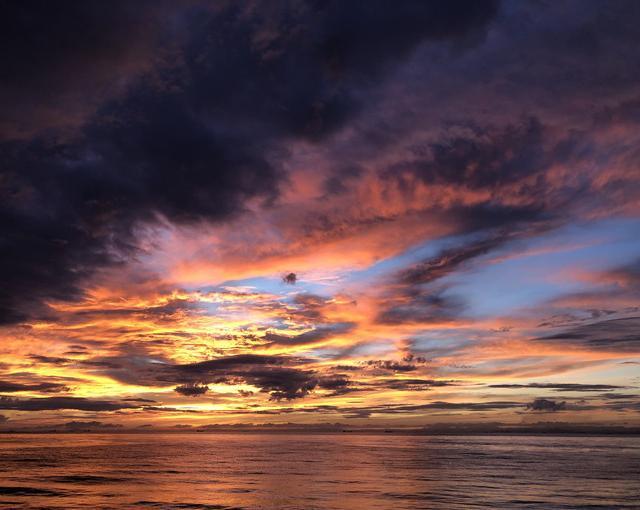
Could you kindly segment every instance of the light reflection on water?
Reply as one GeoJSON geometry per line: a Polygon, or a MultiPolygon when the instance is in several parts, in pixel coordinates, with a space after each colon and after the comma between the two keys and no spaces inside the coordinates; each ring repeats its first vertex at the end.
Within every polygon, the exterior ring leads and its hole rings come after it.
{"type": "Polygon", "coordinates": [[[444,437],[373,435],[203,434],[63,434],[57,435],[0,435],[0,508],[70,509],[79,508],[218,509],[318,509],[373,510],[377,509],[558,508],[640,508],[640,437],[555,437],[511,436],[444,437]]]}

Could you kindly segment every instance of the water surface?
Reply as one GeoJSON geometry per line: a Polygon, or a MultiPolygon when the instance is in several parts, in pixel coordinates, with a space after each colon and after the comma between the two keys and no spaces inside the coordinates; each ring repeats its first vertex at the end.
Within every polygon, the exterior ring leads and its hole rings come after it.
{"type": "Polygon", "coordinates": [[[640,508],[640,437],[449,436],[229,434],[63,434],[55,435],[0,435],[0,508],[93,509],[129,508],[134,509],[347,509],[372,510],[497,508],[502,509],[551,508],[555,509],[640,508]]]}

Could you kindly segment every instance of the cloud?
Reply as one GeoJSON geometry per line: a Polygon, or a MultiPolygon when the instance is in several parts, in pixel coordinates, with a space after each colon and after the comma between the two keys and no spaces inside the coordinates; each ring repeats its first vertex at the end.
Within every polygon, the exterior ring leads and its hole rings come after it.
{"type": "Polygon", "coordinates": [[[174,388],[174,391],[182,395],[186,396],[190,396],[194,397],[203,395],[208,392],[209,388],[207,385],[189,384],[187,385],[181,385],[174,388]]]}
{"type": "Polygon", "coordinates": [[[470,188],[499,188],[547,169],[548,163],[543,145],[543,127],[538,119],[532,118],[518,125],[512,125],[502,128],[489,128],[478,130],[473,137],[458,137],[431,144],[426,150],[427,154],[420,158],[397,164],[386,170],[385,176],[395,179],[406,179],[408,175],[421,180],[428,184],[453,184],[470,188]]]}
{"type": "Polygon", "coordinates": [[[319,377],[315,371],[301,369],[283,365],[296,362],[297,360],[282,356],[254,355],[240,355],[220,358],[198,363],[176,366],[176,371],[202,383],[216,381],[223,382],[240,380],[247,384],[260,388],[261,392],[268,393],[271,400],[291,400],[305,397],[318,386],[327,389],[335,389],[328,386],[343,385],[343,379],[330,379],[319,377]]]}
{"type": "Polygon", "coordinates": [[[267,368],[247,371],[241,376],[247,383],[261,388],[261,391],[266,392],[270,394],[270,399],[275,401],[284,400],[291,400],[304,397],[310,393],[317,385],[317,380],[313,372],[309,371],[304,371],[288,368],[267,368]]]}
{"type": "Polygon", "coordinates": [[[527,409],[532,411],[547,412],[555,412],[567,409],[566,408],[566,402],[559,402],[542,398],[538,398],[526,406],[527,409]]]}
{"type": "Polygon", "coordinates": [[[0,381],[0,393],[7,393],[31,391],[35,392],[52,393],[65,392],[69,391],[69,387],[63,384],[57,383],[51,383],[45,382],[30,384],[25,384],[8,381],[0,381]]]}
{"type": "Polygon", "coordinates": [[[567,383],[529,383],[527,384],[497,384],[489,385],[490,388],[517,389],[529,388],[544,389],[548,389],[559,392],[590,392],[607,391],[628,388],[625,386],[603,384],[589,384],[567,383]]]}
{"type": "Polygon", "coordinates": [[[111,411],[131,408],[135,406],[124,403],[112,401],[98,400],[76,397],[54,397],[21,399],[17,399],[6,397],[0,397],[0,409],[23,411],[51,411],[69,409],[87,411],[111,411]]]}
{"type": "Polygon", "coordinates": [[[397,295],[386,300],[376,319],[378,323],[390,325],[421,323],[425,324],[455,321],[461,315],[465,308],[464,302],[459,297],[445,294],[446,289],[423,289],[409,288],[404,291],[400,291],[397,295]]]}
{"type": "Polygon", "coordinates": [[[262,392],[268,393],[272,400],[289,400],[305,397],[318,385],[317,373],[312,370],[305,370],[295,367],[305,361],[300,359],[277,355],[247,354],[224,356],[199,362],[186,364],[177,364],[139,348],[130,352],[125,352],[120,355],[102,358],[93,360],[95,371],[124,383],[144,386],[161,387],[173,384],[178,384],[174,391],[184,395],[194,396],[203,394],[208,384],[236,384],[240,382],[255,386],[262,392]]]}
{"type": "Polygon", "coordinates": [[[210,373],[231,371],[254,366],[275,365],[282,365],[293,360],[285,356],[273,355],[249,354],[238,354],[240,355],[225,356],[195,363],[180,365],[176,365],[177,370],[186,373],[210,373]]]}
{"type": "Polygon", "coordinates": [[[68,422],[61,425],[64,429],[75,431],[80,431],[97,430],[121,428],[123,424],[107,423],[93,420],[89,421],[83,421],[76,420],[68,422]]]}
{"type": "Polygon", "coordinates": [[[488,253],[499,247],[507,241],[503,236],[496,236],[470,243],[461,247],[448,249],[444,250],[436,256],[408,269],[401,271],[398,276],[399,282],[410,285],[431,283],[452,273],[460,268],[464,263],[488,253]]]}
{"type": "Polygon", "coordinates": [[[451,275],[468,269],[473,262],[479,263],[478,259],[550,227],[553,221],[536,211],[528,210],[522,214],[511,214],[507,211],[481,205],[470,209],[465,212],[472,220],[463,220],[463,229],[469,229],[476,237],[461,245],[441,250],[438,254],[402,270],[396,272],[392,277],[385,298],[378,314],[377,321],[382,324],[396,324],[454,322],[464,313],[466,306],[463,298],[453,293],[450,284],[440,281],[451,275]],[[473,211],[482,213],[475,215],[473,211]]]}
{"type": "Polygon", "coordinates": [[[294,285],[297,281],[297,275],[292,272],[287,274],[282,277],[283,282],[290,285],[294,285]]]}
{"type": "Polygon", "coordinates": [[[15,127],[16,115],[10,115],[0,147],[3,168],[0,183],[0,228],[3,233],[0,280],[0,323],[9,324],[50,315],[47,302],[82,298],[86,282],[97,270],[123,264],[135,257],[140,248],[142,228],[165,219],[181,225],[221,221],[243,212],[248,200],[274,201],[286,174],[281,163],[291,139],[321,140],[341,127],[359,111],[360,89],[369,88],[423,41],[466,40],[472,34],[482,34],[497,12],[497,2],[487,0],[443,5],[410,1],[387,9],[384,1],[345,5],[341,2],[304,3],[291,10],[286,4],[257,3],[253,8],[233,2],[215,9],[207,6],[150,2],[142,6],[119,2],[108,9],[99,2],[72,2],[62,7],[40,4],[35,8],[14,5],[3,17],[3,31],[9,39],[3,58],[4,72],[10,77],[0,94],[22,116],[27,110],[28,126],[15,127]],[[113,76],[124,77],[124,90],[101,92],[113,82],[113,76]],[[77,126],[71,137],[55,129],[69,125],[77,126]],[[16,131],[32,134],[17,140],[16,131]],[[74,115],[67,104],[78,105],[74,115]],[[50,93],[41,93],[45,82],[50,93]]]}
{"type": "Polygon", "coordinates": [[[617,267],[604,273],[604,278],[614,281],[622,287],[630,288],[640,292],[640,258],[628,264],[617,267]]]}
{"type": "Polygon", "coordinates": [[[366,366],[370,368],[382,370],[386,371],[399,372],[406,372],[415,371],[418,367],[418,365],[411,363],[403,363],[395,361],[389,360],[370,360],[366,362],[366,366]]]}
{"type": "Polygon", "coordinates": [[[383,379],[371,384],[380,388],[382,388],[403,391],[426,391],[432,388],[437,387],[455,386],[460,383],[457,381],[411,378],[409,379],[383,379]]]}
{"type": "Polygon", "coordinates": [[[637,352],[640,348],[640,317],[629,317],[625,318],[614,319],[586,324],[571,328],[555,334],[537,338],[535,342],[556,343],[566,345],[571,345],[591,350],[613,352],[637,352]]]}
{"type": "Polygon", "coordinates": [[[341,375],[322,377],[318,379],[318,387],[323,389],[333,391],[329,396],[336,396],[345,394],[358,389],[351,387],[352,381],[347,376],[340,374],[341,375]]]}
{"type": "Polygon", "coordinates": [[[78,127],[104,100],[126,91],[126,86],[152,67],[157,46],[155,38],[166,23],[162,17],[175,15],[175,10],[165,1],[156,2],[144,1],[136,6],[123,2],[116,2],[108,7],[95,1],[71,2],[55,6],[45,2],[10,4],[5,6],[0,28],[6,39],[1,54],[4,80],[0,93],[0,99],[5,106],[5,114],[0,125],[0,137],[27,137],[40,130],[78,127]],[[42,93],[43,82],[47,84],[47,94],[42,93]],[[120,81],[113,80],[113,75],[119,75],[120,81]]]}
{"type": "Polygon", "coordinates": [[[631,414],[638,404],[631,397],[609,398],[615,390],[635,388],[634,374],[619,364],[638,352],[638,271],[632,230],[637,222],[640,104],[638,58],[640,9],[625,0],[608,7],[591,0],[513,6],[492,1],[424,2],[299,2],[259,0],[248,2],[119,2],[109,8],[90,0],[57,6],[41,3],[10,6],[0,24],[6,34],[0,101],[8,105],[0,129],[0,313],[4,406],[45,411],[98,407],[124,422],[148,413],[159,419],[194,413],[198,418],[288,414],[292,420],[313,420],[313,413],[411,421],[431,415],[523,414],[528,403],[497,400],[488,394],[573,395],[566,409],[631,414]],[[589,383],[528,383],[580,368],[589,383]],[[620,377],[594,369],[617,365],[620,377]],[[488,384],[489,377],[508,378],[508,384],[488,384]],[[106,387],[111,396],[80,399],[71,395],[103,395],[106,387]],[[216,411],[209,407],[214,386],[216,411]]]}
{"type": "Polygon", "coordinates": [[[307,332],[293,336],[287,336],[269,332],[265,334],[264,339],[271,345],[304,345],[318,342],[329,339],[335,336],[347,333],[353,330],[356,324],[351,323],[338,323],[329,325],[321,326],[307,332]]]}
{"type": "Polygon", "coordinates": [[[504,401],[476,402],[453,402],[437,401],[425,404],[391,404],[375,406],[365,406],[348,408],[343,411],[344,415],[348,418],[368,418],[375,414],[409,414],[423,412],[432,410],[441,411],[476,411],[480,412],[516,408],[520,408],[524,405],[518,402],[504,401]]]}

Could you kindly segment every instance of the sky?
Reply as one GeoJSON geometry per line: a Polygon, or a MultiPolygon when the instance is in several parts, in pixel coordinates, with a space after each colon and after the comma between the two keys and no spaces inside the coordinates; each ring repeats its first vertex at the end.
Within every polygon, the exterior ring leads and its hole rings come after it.
{"type": "Polygon", "coordinates": [[[640,3],[636,1],[278,1],[24,1],[2,2],[0,74],[0,427],[20,428],[69,423],[163,427],[275,423],[418,427],[440,423],[640,425],[640,3]]]}

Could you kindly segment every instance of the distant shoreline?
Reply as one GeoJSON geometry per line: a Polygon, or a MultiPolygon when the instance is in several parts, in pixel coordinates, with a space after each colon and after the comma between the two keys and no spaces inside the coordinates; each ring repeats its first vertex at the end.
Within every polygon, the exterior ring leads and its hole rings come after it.
{"type": "Polygon", "coordinates": [[[296,429],[218,429],[212,428],[204,429],[200,428],[186,429],[126,429],[91,429],[63,430],[59,429],[23,430],[12,429],[0,430],[0,435],[44,435],[49,434],[72,435],[83,434],[134,435],[146,435],[187,434],[191,435],[204,434],[209,434],[280,435],[371,435],[382,436],[386,435],[419,436],[456,436],[460,437],[471,436],[576,436],[580,437],[591,436],[616,436],[621,437],[640,436],[640,428],[630,428],[626,430],[615,429],[607,430],[551,430],[547,431],[533,430],[479,431],[433,431],[390,429],[381,430],[377,429],[312,430],[296,429]]]}

